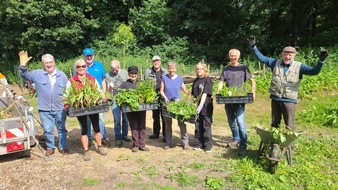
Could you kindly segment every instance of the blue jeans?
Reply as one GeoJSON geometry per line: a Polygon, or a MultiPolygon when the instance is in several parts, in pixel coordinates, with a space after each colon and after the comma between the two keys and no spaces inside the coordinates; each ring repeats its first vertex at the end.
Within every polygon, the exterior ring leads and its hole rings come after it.
{"type": "Polygon", "coordinates": [[[65,127],[66,119],[66,113],[64,110],[50,111],[40,111],[39,109],[39,114],[41,122],[43,126],[44,134],[46,141],[47,150],[51,149],[55,149],[54,132],[54,125],[55,125],[58,131],[58,135],[59,143],[58,147],[60,151],[61,150],[65,148],[67,148],[67,131],[65,127]]]}
{"type": "Polygon", "coordinates": [[[114,120],[114,128],[115,136],[116,140],[121,140],[123,136],[124,137],[128,135],[128,121],[126,113],[123,113],[120,108],[116,103],[115,100],[112,106],[112,112],[114,120]],[[122,115],[122,134],[121,131],[121,113],[122,115]]]}
{"type": "MultiPolygon", "coordinates": [[[[102,139],[106,139],[106,132],[104,122],[104,113],[99,113],[99,122],[100,132],[102,136],[102,139]]],[[[93,139],[92,134],[92,127],[91,122],[89,118],[90,117],[87,117],[87,121],[88,131],[87,135],[89,140],[91,141],[93,139]]]]}
{"type": "Polygon", "coordinates": [[[244,119],[245,104],[225,104],[225,109],[227,116],[228,119],[228,123],[232,132],[233,138],[236,141],[240,142],[240,148],[246,148],[247,146],[247,138],[246,127],[244,119]]]}

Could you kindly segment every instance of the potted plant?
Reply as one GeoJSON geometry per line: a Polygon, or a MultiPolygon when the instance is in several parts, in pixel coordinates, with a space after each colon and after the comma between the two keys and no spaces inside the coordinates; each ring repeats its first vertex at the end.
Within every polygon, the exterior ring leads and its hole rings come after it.
{"type": "Polygon", "coordinates": [[[252,103],[253,101],[253,94],[251,93],[245,93],[245,88],[241,87],[223,87],[219,94],[216,94],[216,102],[219,104],[225,104],[244,103],[252,103]]]}
{"type": "Polygon", "coordinates": [[[149,79],[144,80],[146,81],[140,81],[137,86],[136,89],[128,89],[130,90],[123,89],[119,90],[119,91],[114,97],[115,102],[116,100],[117,105],[121,107],[122,111],[125,112],[140,111],[157,109],[158,108],[157,95],[155,91],[154,90],[154,84],[153,80],[149,79]]]}
{"type": "Polygon", "coordinates": [[[196,99],[192,98],[194,97],[190,95],[183,95],[183,99],[178,100],[180,101],[176,101],[170,102],[167,106],[163,106],[162,112],[164,116],[168,117],[175,118],[183,122],[183,121],[187,121],[194,124],[197,118],[196,114],[197,104],[196,99]]]}
{"type": "Polygon", "coordinates": [[[91,80],[87,79],[85,79],[85,84],[82,88],[78,88],[76,87],[76,83],[73,83],[70,87],[65,90],[64,102],[68,107],[67,111],[67,115],[70,117],[93,114],[94,113],[98,113],[105,112],[109,110],[109,105],[105,102],[102,101],[102,97],[101,92],[97,90],[97,88],[91,80]]]}

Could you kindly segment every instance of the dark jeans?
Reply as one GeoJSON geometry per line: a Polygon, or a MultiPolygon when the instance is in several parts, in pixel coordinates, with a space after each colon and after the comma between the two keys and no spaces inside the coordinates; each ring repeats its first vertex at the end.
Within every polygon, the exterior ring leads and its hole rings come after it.
{"type": "Polygon", "coordinates": [[[279,128],[282,117],[283,116],[284,121],[285,125],[292,129],[293,130],[295,130],[294,122],[294,118],[295,108],[296,104],[294,103],[288,102],[284,102],[272,100],[271,103],[272,114],[271,115],[272,119],[272,123],[271,126],[277,128],[279,128]]]}
{"type": "Polygon", "coordinates": [[[160,120],[162,120],[162,134],[164,138],[165,136],[165,123],[164,118],[162,114],[162,105],[160,104],[158,109],[156,110],[152,110],[153,126],[153,134],[159,136],[161,128],[161,124],[160,120]]]}
{"type": "Polygon", "coordinates": [[[206,150],[211,150],[213,145],[212,138],[212,129],[211,131],[212,118],[208,116],[204,115],[199,115],[199,119],[195,123],[195,147],[203,148],[206,150]]]}

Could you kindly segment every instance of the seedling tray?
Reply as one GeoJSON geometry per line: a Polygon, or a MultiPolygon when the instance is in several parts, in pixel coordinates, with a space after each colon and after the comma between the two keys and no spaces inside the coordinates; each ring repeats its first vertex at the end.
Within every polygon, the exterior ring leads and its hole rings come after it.
{"type": "Polygon", "coordinates": [[[132,111],[129,105],[122,105],[121,108],[122,112],[134,112],[141,111],[154,110],[158,109],[158,102],[156,101],[152,102],[154,103],[150,103],[140,104],[138,110],[134,111],[132,111]]]}
{"type": "Polygon", "coordinates": [[[79,116],[88,115],[99,113],[106,112],[109,110],[109,105],[108,103],[104,103],[106,104],[97,105],[90,107],[86,107],[78,108],[72,107],[72,106],[68,108],[67,113],[68,116],[71,117],[75,117],[79,116]]]}
{"type": "Polygon", "coordinates": [[[253,101],[253,93],[247,93],[247,95],[245,96],[236,96],[222,97],[221,94],[216,94],[216,103],[219,104],[231,104],[248,103],[252,103],[253,101]]]}
{"type": "Polygon", "coordinates": [[[184,117],[180,115],[176,115],[173,113],[168,111],[166,107],[167,106],[162,106],[162,115],[165,117],[173,118],[178,120],[181,121],[182,121],[182,119],[185,123],[185,121],[193,124],[195,123],[197,115],[191,115],[191,117],[187,120],[183,120],[183,118],[184,117]]]}

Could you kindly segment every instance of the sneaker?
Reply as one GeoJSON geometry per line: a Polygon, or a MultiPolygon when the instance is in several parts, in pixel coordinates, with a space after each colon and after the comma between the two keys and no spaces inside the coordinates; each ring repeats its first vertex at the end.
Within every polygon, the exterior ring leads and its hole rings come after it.
{"type": "Polygon", "coordinates": [[[192,149],[195,150],[201,150],[201,147],[196,146],[192,149]]]}
{"type": "Polygon", "coordinates": [[[150,139],[158,139],[160,137],[158,135],[152,134],[154,135],[150,135],[149,138],[150,139]]]}
{"type": "Polygon", "coordinates": [[[132,148],[132,152],[137,152],[139,149],[139,147],[136,147],[136,146],[132,148]]]}
{"type": "Polygon", "coordinates": [[[83,156],[84,161],[89,161],[90,159],[89,152],[87,149],[84,153],[84,158],[83,156]]]}
{"type": "Polygon", "coordinates": [[[104,139],[102,139],[102,145],[106,146],[107,147],[111,146],[110,142],[108,140],[104,139]]]}
{"type": "Polygon", "coordinates": [[[149,148],[148,148],[144,146],[145,147],[142,147],[138,148],[142,151],[149,151],[149,148]]]}
{"type": "Polygon", "coordinates": [[[239,145],[239,141],[234,140],[234,141],[227,143],[227,146],[233,149],[236,149],[239,145]]]}
{"type": "Polygon", "coordinates": [[[122,147],[122,140],[116,140],[116,142],[115,147],[118,148],[122,147]]]}
{"type": "Polygon", "coordinates": [[[206,150],[205,149],[205,153],[211,153],[213,151],[210,149],[206,150]]]}
{"type": "Polygon", "coordinates": [[[52,156],[50,155],[54,154],[55,150],[54,152],[54,149],[48,149],[45,154],[47,155],[45,156],[52,156]]]}
{"type": "Polygon", "coordinates": [[[131,140],[132,139],[127,136],[123,136],[125,137],[122,137],[122,141],[123,140],[127,142],[130,142],[131,140]]]}
{"type": "Polygon", "coordinates": [[[190,148],[191,147],[187,144],[185,145],[184,145],[183,149],[185,150],[189,150],[190,148]]]}
{"type": "Polygon", "coordinates": [[[239,153],[238,151],[238,156],[244,156],[247,152],[246,148],[240,148],[239,153]]]}
{"type": "Polygon", "coordinates": [[[100,155],[107,155],[107,153],[102,146],[98,146],[98,150],[97,150],[100,155]]]}
{"type": "Polygon", "coordinates": [[[165,151],[166,150],[170,148],[170,147],[166,145],[167,146],[164,146],[165,151]]]}

